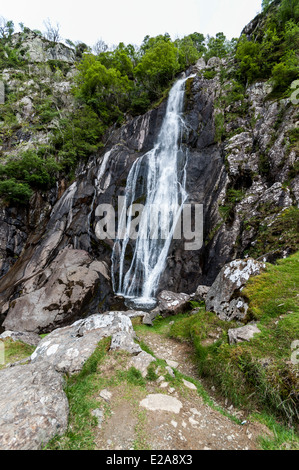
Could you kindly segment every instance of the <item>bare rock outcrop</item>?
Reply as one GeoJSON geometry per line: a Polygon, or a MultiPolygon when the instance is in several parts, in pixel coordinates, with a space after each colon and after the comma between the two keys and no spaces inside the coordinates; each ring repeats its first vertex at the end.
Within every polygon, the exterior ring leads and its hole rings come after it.
{"type": "Polygon", "coordinates": [[[63,373],[72,374],[79,372],[88,358],[93,354],[100,340],[106,337],[111,337],[112,341],[113,349],[124,349],[132,353],[136,354],[142,350],[134,341],[135,335],[131,321],[123,312],[110,312],[106,314],[93,315],[85,319],[78,321],[67,327],[56,329],[41,341],[31,357],[31,363],[37,363],[42,361],[50,363],[58,371],[63,373]]]}
{"type": "Polygon", "coordinates": [[[64,433],[67,427],[69,410],[67,398],[63,390],[64,379],[51,365],[45,362],[10,368],[0,371],[0,450],[40,450],[54,435],[64,433]]]}
{"type": "Polygon", "coordinates": [[[234,319],[241,320],[245,318],[248,310],[248,305],[242,296],[241,291],[248,281],[251,276],[260,274],[264,266],[264,264],[250,258],[246,260],[234,260],[223,267],[212,286],[210,288],[206,297],[206,310],[215,312],[222,320],[230,321],[234,319]]]}
{"type": "Polygon", "coordinates": [[[25,283],[22,295],[11,303],[4,325],[5,329],[40,333],[75,320],[81,316],[94,295],[99,284],[108,280],[109,276],[105,264],[91,259],[88,253],[83,250],[74,250],[65,248],[46,269],[32,277],[25,283]]]}

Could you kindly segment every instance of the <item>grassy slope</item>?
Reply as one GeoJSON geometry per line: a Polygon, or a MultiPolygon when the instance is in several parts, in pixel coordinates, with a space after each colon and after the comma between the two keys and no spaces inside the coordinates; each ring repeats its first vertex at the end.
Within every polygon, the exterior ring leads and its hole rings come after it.
{"type": "Polygon", "coordinates": [[[268,265],[265,273],[251,279],[243,293],[248,298],[252,320],[257,321],[261,333],[255,336],[252,341],[229,346],[227,330],[238,325],[220,321],[216,315],[201,308],[197,314],[192,316],[185,315],[175,321],[169,333],[175,338],[192,340],[195,346],[199,370],[202,375],[218,386],[222,393],[238,405],[245,406],[252,410],[269,413],[288,425],[297,425],[299,420],[298,411],[299,381],[298,365],[291,363],[292,343],[299,339],[299,251],[289,258],[281,260],[275,265],[268,265]]]}

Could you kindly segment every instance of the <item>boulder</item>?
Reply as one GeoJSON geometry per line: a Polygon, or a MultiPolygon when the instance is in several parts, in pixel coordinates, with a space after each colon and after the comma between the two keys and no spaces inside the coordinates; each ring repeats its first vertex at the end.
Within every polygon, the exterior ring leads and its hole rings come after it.
{"type": "Polygon", "coordinates": [[[234,319],[239,320],[244,319],[247,313],[248,307],[246,300],[242,297],[241,292],[251,276],[260,274],[265,266],[264,264],[253,259],[249,258],[244,260],[234,260],[223,267],[212,286],[209,290],[205,300],[207,311],[212,311],[216,313],[221,320],[229,321],[234,319]]]}
{"type": "Polygon", "coordinates": [[[193,294],[192,299],[192,300],[199,301],[204,301],[206,297],[210,287],[208,286],[203,285],[199,285],[195,293],[193,294]]]}
{"type": "Polygon", "coordinates": [[[100,340],[106,337],[112,337],[112,343],[115,347],[123,349],[129,348],[129,352],[137,353],[139,349],[138,345],[134,345],[133,339],[135,336],[131,321],[123,312],[112,312],[110,313],[93,315],[85,319],[77,321],[73,325],[57,329],[52,332],[41,341],[31,357],[31,362],[36,363],[43,361],[47,362],[53,365],[57,371],[71,375],[80,371],[87,360],[94,352],[100,340]]]}
{"type": "Polygon", "coordinates": [[[0,450],[38,450],[57,434],[63,434],[66,430],[68,422],[68,401],[63,389],[64,381],[62,376],[50,365],[44,362],[22,366],[18,366],[0,371],[0,450]]]}
{"type": "Polygon", "coordinates": [[[152,362],[156,360],[151,354],[145,352],[145,351],[141,351],[137,356],[132,357],[128,364],[128,369],[132,367],[133,367],[138,370],[139,370],[143,377],[146,377],[148,370],[148,368],[151,363],[152,362]]]}
{"type": "Polygon", "coordinates": [[[10,307],[3,325],[5,329],[36,333],[47,332],[82,317],[101,283],[105,283],[109,278],[106,265],[98,261],[93,261],[86,251],[65,248],[44,271],[29,279],[24,288],[25,293],[10,303],[10,307]]]}
{"type": "Polygon", "coordinates": [[[236,328],[228,330],[229,344],[233,344],[246,341],[250,341],[254,336],[256,334],[261,332],[258,327],[254,324],[249,324],[243,327],[237,328],[236,328]]]}
{"type": "Polygon", "coordinates": [[[9,338],[13,341],[18,341],[22,342],[31,346],[37,346],[41,340],[40,336],[34,333],[21,332],[13,331],[6,331],[0,335],[0,339],[4,339],[9,338]]]}
{"type": "Polygon", "coordinates": [[[158,302],[158,306],[156,307],[155,312],[158,312],[163,316],[175,315],[183,312],[189,307],[190,295],[182,293],[176,293],[168,291],[163,291],[157,296],[158,302]]]}

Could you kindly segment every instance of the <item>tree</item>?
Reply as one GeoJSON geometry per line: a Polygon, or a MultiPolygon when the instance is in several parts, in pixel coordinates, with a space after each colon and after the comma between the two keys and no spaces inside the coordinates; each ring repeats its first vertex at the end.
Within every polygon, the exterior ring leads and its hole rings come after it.
{"type": "Polygon", "coordinates": [[[175,44],[178,49],[179,53],[179,64],[181,69],[185,69],[196,62],[199,58],[200,54],[194,44],[191,37],[187,36],[182,39],[175,40],[175,44]]]}
{"type": "Polygon", "coordinates": [[[96,112],[105,124],[109,125],[122,116],[122,110],[125,110],[128,103],[128,96],[131,90],[132,86],[127,76],[122,76],[120,72],[113,68],[108,69],[96,57],[91,54],[85,54],[82,61],[78,66],[79,74],[77,77],[77,85],[76,96],[81,99],[96,112]]]}
{"type": "Polygon", "coordinates": [[[270,5],[273,1],[274,0],[262,0],[262,9],[263,11],[267,10],[270,5]]]}
{"type": "Polygon", "coordinates": [[[299,0],[282,0],[280,7],[278,11],[278,20],[284,24],[288,21],[290,20],[294,20],[295,22],[299,20],[299,0]]]}
{"type": "Polygon", "coordinates": [[[46,18],[48,19],[44,21],[44,26],[46,27],[45,36],[48,40],[56,44],[57,43],[62,39],[60,35],[60,26],[57,22],[55,26],[51,24],[51,22],[49,18],[46,18]]]}
{"type": "Polygon", "coordinates": [[[224,32],[218,32],[215,37],[209,37],[208,35],[207,47],[207,51],[205,54],[205,59],[207,60],[213,57],[217,57],[222,58],[226,56],[231,50],[232,49],[232,45],[230,41],[228,41],[226,37],[223,33],[224,32]]]}
{"type": "Polygon", "coordinates": [[[163,87],[167,86],[170,80],[172,80],[180,68],[178,61],[178,50],[172,42],[166,42],[162,40],[157,42],[154,46],[148,49],[139,62],[134,71],[135,75],[141,82],[145,88],[150,94],[152,98],[158,97],[163,87]]]}
{"type": "Polygon", "coordinates": [[[93,47],[93,51],[96,55],[100,55],[99,54],[107,51],[108,49],[108,45],[101,39],[99,39],[93,47]]]}
{"type": "Polygon", "coordinates": [[[9,20],[7,20],[3,17],[0,17],[0,38],[7,39],[11,37],[14,32],[14,25],[13,21],[9,20]]]}

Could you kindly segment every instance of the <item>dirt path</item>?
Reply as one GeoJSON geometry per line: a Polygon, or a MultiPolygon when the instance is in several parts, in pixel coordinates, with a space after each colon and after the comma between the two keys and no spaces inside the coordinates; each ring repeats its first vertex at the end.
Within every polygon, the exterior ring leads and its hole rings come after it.
{"type": "MultiPolygon", "coordinates": [[[[98,429],[96,439],[97,449],[108,450],[131,450],[135,449],[166,450],[254,450],[259,448],[258,437],[263,434],[269,434],[268,430],[260,424],[245,419],[242,425],[205,403],[199,392],[193,383],[172,377],[167,363],[163,366],[155,364],[154,368],[158,378],[146,381],[144,387],[139,387],[120,380],[111,381],[111,377],[119,371],[129,369],[130,365],[130,356],[121,353],[110,352],[101,366],[101,375],[111,382],[108,388],[109,398],[97,397],[100,409],[106,409],[105,416],[98,429]]],[[[191,346],[151,332],[142,333],[138,335],[157,357],[166,361],[184,375],[198,381],[197,371],[192,359],[193,352],[191,346]]],[[[241,421],[244,417],[242,412],[230,409],[241,421]]]]}

